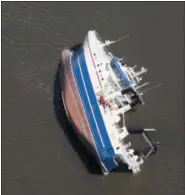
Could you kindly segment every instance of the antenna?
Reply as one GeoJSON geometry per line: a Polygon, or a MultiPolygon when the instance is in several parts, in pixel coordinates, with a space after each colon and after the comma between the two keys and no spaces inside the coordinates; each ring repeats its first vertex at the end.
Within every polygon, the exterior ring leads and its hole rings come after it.
{"type": "Polygon", "coordinates": [[[141,85],[136,87],[138,89],[143,87],[149,84],[149,82],[147,82],[141,85]]]}
{"type": "Polygon", "coordinates": [[[151,88],[144,90],[146,91],[144,91],[140,93],[144,93],[151,90],[161,87],[163,84],[161,84],[163,83],[159,84],[151,88]]]}
{"type": "Polygon", "coordinates": [[[131,35],[129,34],[126,35],[114,41],[106,40],[105,41],[102,45],[104,46],[102,47],[107,46],[108,46],[117,42],[118,42],[123,39],[128,37],[129,36],[131,35]]]}
{"type": "Polygon", "coordinates": [[[156,131],[156,129],[152,128],[145,128],[144,131],[156,131]]]}
{"type": "Polygon", "coordinates": [[[133,68],[131,69],[135,69],[137,66],[137,65],[135,65],[131,67],[133,68]]]}
{"type": "Polygon", "coordinates": [[[126,34],[128,35],[123,36],[116,40],[116,42],[118,42],[122,40],[123,39],[128,38],[126,37],[130,36],[130,34],[126,34]]]}

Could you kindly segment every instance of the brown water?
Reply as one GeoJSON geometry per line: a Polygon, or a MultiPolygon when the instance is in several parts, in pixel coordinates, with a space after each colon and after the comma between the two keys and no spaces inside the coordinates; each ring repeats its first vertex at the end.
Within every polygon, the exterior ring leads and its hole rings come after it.
{"type": "Polygon", "coordinates": [[[184,36],[184,3],[126,3],[122,2],[112,3],[99,3],[25,2],[2,2],[2,114],[2,195],[70,195],[74,194],[85,195],[89,194],[124,195],[147,194],[154,195],[182,195],[184,191],[183,179],[184,167],[184,158],[183,134],[184,130],[183,115],[183,101],[184,81],[183,76],[184,36]],[[103,39],[115,39],[130,32],[131,36],[118,44],[111,46],[111,50],[120,57],[124,56],[127,64],[142,64],[149,69],[148,77],[154,84],[163,83],[163,87],[157,89],[145,95],[146,107],[138,107],[138,111],[127,116],[128,124],[139,124],[149,127],[154,127],[158,130],[156,137],[162,143],[158,153],[147,161],[142,172],[137,176],[133,176],[129,173],[115,173],[108,177],[103,177],[98,174],[90,174],[87,168],[93,165],[91,157],[84,155],[85,151],[73,135],[64,115],[63,108],[59,105],[60,97],[57,68],[61,48],[81,42],[89,29],[96,29],[103,39]]]}

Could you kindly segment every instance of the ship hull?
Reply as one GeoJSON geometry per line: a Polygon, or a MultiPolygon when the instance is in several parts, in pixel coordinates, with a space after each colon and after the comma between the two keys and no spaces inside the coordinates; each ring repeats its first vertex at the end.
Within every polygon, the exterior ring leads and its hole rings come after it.
{"type": "MultiPolygon", "coordinates": [[[[125,138],[129,135],[124,119],[124,113],[133,106],[133,94],[136,99],[136,102],[140,101],[140,93],[133,87],[142,79],[137,76],[146,71],[143,67],[139,73],[135,72],[133,68],[125,66],[122,61],[110,53],[105,46],[111,43],[111,41],[102,42],[96,31],[89,31],[87,34],[83,43],[70,49],[64,49],[61,54],[61,64],[62,94],[63,103],[69,120],[81,141],[85,144],[86,148],[95,156],[99,163],[104,174],[110,173],[114,169],[123,164],[127,164],[129,169],[136,173],[138,173],[143,162],[143,158],[136,155],[131,147],[131,143],[127,142],[125,138]],[[125,88],[129,88],[129,90],[125,91],[125,88]],[[124,95],[128,93],[128,97],[124,95]],[[121,125],[117,123],[121,121],[121,125]]],[[[155,146],[150,140],[145,138],[145,140],[150,144],[150,150],[149,155],[155,146]]],[[[139,88],[145,84],[138,86],[139,88]]]]}
{"type": "Polygon", "coordinates": [[[65,48],[62,52],[61,57],[62,61],[60,71],[60,75],[62,80],[61,84],[62,94],[62,98],[65,110],[67,116],[69,121],[73,127],[77,134],[79,138],[85,142],[86,147],[88,144],[88,149],[92,152],[94,153],[94,146],[92,136],[91,136],[87,118],[86,118],[84,110],[82,104],[81,100],[75,80],[72,70],[71,61],[71,51],[65,48]]]}
{"type": "Polygon", "coordinates": [[[62,92],[63,100],[68,118],[74,128],[74,129],[79,136],[80,140],[83,142],[90,152],[94,154],[101,166],[103,173],[106,174],[118,166],[114,160],[115,155],[113,150],[110,145],[107,135],[105,135],[106,131],[103,129],[102,124],[103,123],[99,118],[101,117],[97,113],[97,109],[99,109],[94,101],[94,105],[90,103],[94,94],[92,90],[90,92],[88,86],[85,85],[90,84],[90,80],[86,77],[86,73],[82,72],[82,68],[87,68],[83,48],[80,48],[80,51],[77,52],[66,49],[63,50],[61,56],[62,65],[61,72],[61,78],[63,79],[62,86],[62,92]],[[104,131],[102,136],[105,142],[105,145],[101,145],[101,139],[100,141],[101,136],[97,135],[100,127],[102,131],[104,131]],[[92,111],[92,106],[95,108],[92,111]],[[97,120],[99,120],[98,124],[97,120]]]}

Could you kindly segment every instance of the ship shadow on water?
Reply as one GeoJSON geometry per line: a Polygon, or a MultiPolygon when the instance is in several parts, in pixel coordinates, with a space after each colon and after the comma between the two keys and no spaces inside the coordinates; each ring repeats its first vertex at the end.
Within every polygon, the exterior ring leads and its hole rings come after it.
{"type": "MultiPolygon", "coordinates": [[[[59,61],[58,66],[57,71],[56,71],[53,89],[53,101],[56,118],[61,128],[64,132],[66,137],[76,153],[77,153],[81,160],[84,165],[89,173],[97,175],[102,175],[101,169],[95,158],[87,149],[81,142],[78,137],[73,128],[68,120],[63,103],[61,95],[61,85],[63,81],[60,75],[60,68],[62,68],[62,65],[59,61]]],[[[121,166],[117,168],[112,172],[130,172],[127,167],[126,165],[121,165],[121,166]]],[[[77,44],[70,49],[76,51],[77,50],[81,44],[77,44]]]]}

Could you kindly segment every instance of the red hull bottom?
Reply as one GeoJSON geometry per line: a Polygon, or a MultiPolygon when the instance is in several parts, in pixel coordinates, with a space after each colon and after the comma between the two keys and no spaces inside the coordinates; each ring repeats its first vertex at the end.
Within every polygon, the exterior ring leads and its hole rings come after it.
{"type": "Polygon", "coordinates": [[[61,57],[61,64],[60,75],[62,80],[61,85],[62,83],[62,93],[63,99],[65,106],[66,111],[69,119],[76,131],[81,137],[84,141],[94,149],[94,145],[90,129],[83,106],[81,100],[75,80],[72,70],[71,59],[71,54],[70,50],[66,49],[65,48],[62,52],[61,57]]]}

